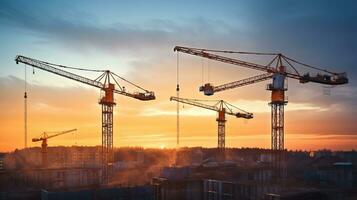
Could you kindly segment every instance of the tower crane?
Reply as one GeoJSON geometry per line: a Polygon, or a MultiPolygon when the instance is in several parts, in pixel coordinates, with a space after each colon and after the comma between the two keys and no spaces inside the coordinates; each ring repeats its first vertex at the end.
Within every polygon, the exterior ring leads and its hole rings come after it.
{"type": "Polygon", "coordinates": [[[72,129],[70,130],[63,131],[57,132],[53,132],[57,134],[52,135],[48,135],[49,132],[44,132],[41,136],[37,138],[33,138],[32,141],[33,142],[43,141],[42,142],[41,146],[42,162],[42,167],[44,167],[44,168],[48,166],[47,146],[47,140],[51,138],[55,137],[68,133],[76,131],[78,129],[72,129]]]}
{"type": "Polygon", "coordinates": [[[109,176],[112,166],[113,158],[113,108],[116,104],[114,97],[114,93],[144,101],[154,100],[155,96],[154,92],[145,89],[108,70],[96,70],[72,67],[65,66],[51,63],[19,55],[15,58],[16,64],[21,63],[67,78],[99,89],[103,93],[99,101],[102,108],[102,179],[102,183],[108,183],[109,176]],[[69,69],[81,71],[101,73],[96,79],[92,79],[64,70],[65,69],[69,69]],[[123,81],[141,91],[142,92],[128,92],[125,87],[119,84],[119,80],[123,81]]]}
{"type": "Polygon", "coordinates": [[[236,116],[234,117],[241,118],[249,119],[253,118],[253,114],[245,111],[236,107],[236,106],[229,104],[229,103],[222,100],[214,100],[214,104],[213,105],[209,105],[201,103],[203,100],[192,99],[173,97],[174,96],[170,97],[170,101],[175,101],[186,104],[206,109],[210,110],[215,111],[219,114],[216,120],[218,124],[218,148],[220,149],[224,149],[225,147],[225,132],[226,114],[236,116]],[[240,110],[237,112],[233,111],[235,110],[240,110]]]}
{"type": "MultiPolygon", "coordinates": [[[[177,46],[173,49],[175,51],[197,56],[242,67],[264,72],[264,73],[251,77],[221,85],[215,86],[211,83],[207,83],[199,87],[199,91],[203,92],[206,95],[212,95],[215,93],[267,80],[272,79],[272,83],[268,84],[266,89],[271,91],[271,101],[269,104],[271,107],[271,150],[284,150],[284,107],[288,102],[285,96],[285,92],[288,89],[286,83],[287,78],[297,79],[301,83],[305,83],[312,82],[327,85],[340,85],[349,83],[346,73],[338,73],[316,67],[303,63],[279,53],[267,53],[245,52],[233,51],[217,50],[194,48],[177,46]],[[266,64],[260,64],[227,57],[217,54],[217,53],[253,55],[262,56],[271,56],[274,58],[266,64]],[[308,73],[303,74],[297,70],[297,66],[316,71],[317,75],[313,76],[308,73]]],[[[276,165],[280,165],[278,160],[276,165]]]]}

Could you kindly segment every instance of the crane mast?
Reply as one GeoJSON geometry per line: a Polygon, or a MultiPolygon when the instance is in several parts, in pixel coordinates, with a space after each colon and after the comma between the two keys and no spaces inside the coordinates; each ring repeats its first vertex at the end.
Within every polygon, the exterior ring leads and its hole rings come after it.
{"type": "Polygon", "coordinates": [[[218,140],[217,144],[218,148],[222,150],[223,149],[225,148],[225,125],[226,119],[225,114],[236,116],[234,117],[241,118],[249,119],[253,118],[253,114],[240,109],[222,100],[217,100],[214,105],[209,105],[201,103],[202,101],[203,100],[192,99],[173,97],[174,96],[170,97],[170,101],[175,101],[186,104],[206,109],[210,110],[215,111],[218,113],[217,119],[216,120],[218,124],[218,140]],[[241,112],[234,112],[233,109],[237,109],[241,112]]]}
{"type": "Polygon", "coordinates": [[[272,83],[268,84],[266,89],[271,91],[271,100],[269,104],[271,107],[271,149],[278,152],[276,156],[273,156],[274,161],[273,162],[276,168],[277,176],[282,177],[284,173],[282,168],[282,162],[284,156],[280,153],[284,151],[284,107],[288,102],[285,96],[285,92],[288,90],[286,83],[287,78],[295,79],[302,83],[312,82],[327,85],[340,85],[349,83],[346,73],[337,73],[311,66],[295,60],[280,53],[267,53],[245,52],[228,51],[193,48],[188,47],[176,46],[173,50],[213,60],[238,66],[265,72],[266,73],[233,82],[217,86],[213,86],[211,83],[207,83],[199,87],[199,91],[203,92],[206,95],[212,95],[216,92],[224,91],[230,89],[236,88],[270,79],[272,79],[272,83]],[[215,54],[213,53],[221,53],[275,56],[268,64],[264,65],[227,57],[215,54]],[[315,76],[311,76],[309,72],[303,75],[297,70],[296,65],[320,72],[315,76]]]}
{"type": "Polygon", "coordinates": [[[102,106],[102,124],[101,122],[102,129],[102,183],[108,183],[111,175],[112,165],[114,161],[113,148],[113,108],[116,104],[114,98],[114,93],[126,96],[143,101],[155,100],[155,96],[154,92],[145,89],[127,80],[108,70],[94,70],[79,68],[65,66],[51,63],[19,55],[15,58],[16,64],[21,63],[61,76],[100,89],[103,93],[98,103],[102,106]],[[63,69],[68,69],[101,73],[95,80],[91,79],[65,70],[63,69]],[[127,92],[125,88],[118,83],[119,80],[123,81],[142,91],[143,92],[127,92]]]}

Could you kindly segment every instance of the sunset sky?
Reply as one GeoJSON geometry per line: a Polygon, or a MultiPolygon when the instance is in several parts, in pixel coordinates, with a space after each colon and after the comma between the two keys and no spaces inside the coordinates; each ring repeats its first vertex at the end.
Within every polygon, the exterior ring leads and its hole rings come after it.
{"type": "MultiPolygon", "coordinates": [[[[172,49],[177,45],[212,49],[265,52],[281,52],[302,62],[339,72],[348,72],[349,84],[328,88],[313,83],[301,84],[294,80],[289,80],[288,103],[285,114],[285,148],[313,150],[325,148],[343,150],[357,149],[357,55],[357,2],[352,0],[338,1],[325,0],[305,1],[266,1],[260,0],[202,1],[78,1],[0,0],[0,151],[10,151],[24,147],[24,64],[15,65],[14,59],[16,55],[22,55],[58,64],[91,69],[108,69],[149,90],[155,91],[156,101],[144,102],[117,95],[114,117],[114,146],[176,147],[176,104],[168,99],[176,93],[176,54],[172,49]]],[[[28,67],[28,146],[41,146],[29,140],[45,131],[56,131],[78,128],[77,132],[48,140],[49,146],[62,145],[101,145],[101,108],[98,104],[99,90],[53,74],[35,69],[28,67]]],[[[189,55],[179,54],[181,97],[203,99],[223,99],[244,110],[254,113],[254,119],[246,120],[227,116],[226,147],[255,147],[270,148],[270,108],[268,104],[271,94],[264,89],[268,81],[222,92],[209,97],[205,96],[197,90],[202,83],[210,82],[216,85],[238,80],[262,73],[256,71],[204,59],[189,55]]],[[[217,147],[217,132],[216,113],[189,106],[181,106],[181,146],[198,146],[217,147]]],[[[71,71],[93,79],[100,74],[71,71]]],[[[251,56],[248,61],[257,62],[262,61],[251,56]]]]}

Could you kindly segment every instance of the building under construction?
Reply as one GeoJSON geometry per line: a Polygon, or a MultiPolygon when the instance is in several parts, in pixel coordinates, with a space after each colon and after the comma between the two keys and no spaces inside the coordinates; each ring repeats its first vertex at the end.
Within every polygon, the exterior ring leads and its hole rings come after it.
{"type": "MultiPolygon", "coordinates": [[[[357,192],[353,191],[357,188],[357,181],[353,182],[357,174],[357,169],[345,156],[351,154],[346,152],[345,155],[316,157],[312,156],[307,152],[285,152],[288,165],[287,169],[290,175],[284,179],[276,180],[274,173],[274,169],[270,163],[274,160],[268,157],[271,155],[269,150],[249,149],[246,150],[242,149],[238,150],[227,149],[229,156],[232,160],[227,160],[223,162],[206,158],[214,154],[208,150],[203,150],[199,154],[197,148],[190,151],[186,148],[179,157],[181,166],[169,167],[162,169],[160,176],[153,177],[152,184],[155,200],[177,199],[200,200],[219,200],[223,199],[236,200],[278,200],[289,199],[293,200],[297,199],[312,200],[331,200],[348,199],[357,196],[357,192]],[[192,155],[193,160],[202,157],[201,164],[188,165],[188,159],[181,159],[185,156],[192,155]]],[[[352,162],[356,164],[356,159],[352,162]]],[[[353,160],[350,155],[350,160],[353,160]]]]}

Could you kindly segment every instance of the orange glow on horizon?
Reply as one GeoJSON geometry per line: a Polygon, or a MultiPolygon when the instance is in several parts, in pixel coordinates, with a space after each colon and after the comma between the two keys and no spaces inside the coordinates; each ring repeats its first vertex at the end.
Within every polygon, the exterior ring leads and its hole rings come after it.
{"type": "MultiPolygon", "coordinates": [[[[29,89],[28,108],[29,117],[28,122],[28,146],[40,146],[40,143],[31,143],[30,139],[39,135],[44,131],[57,131],[75,128],[79,130],[74,134],[64,135],[49,141],[49,146],[65,145],[93,146],[101,144],[101,110],[98,104],[99,91],[85,86],[81,87],[68,87],[58,88],[42,84],[38,85],[30,83],[29,89]]],[[[176,103],[170,102],[169,97],[175,94],[174,74],[171,68],[165,67],[149,66],[140,73],[150,75],[152,79],[133,80],[156,92],[157,100],[145,102],[116,95],[117,106],[114,111],[114,147],[138,146],[161,148],[176,148],[176,103]],[[152,73],[153,68],[162,73],[152,73]]],[[[220,93],[212,97],[205,97],[197,91],[197,87],[203,83],[198,79],[200,71],[193,66],[198,64],[198,60],[184,63],[181,74],[187,74],[182,80],[180,97],[204,99],[223,99],[246,111],[254,113],[254,118],[250,120],[237,119],[231,116],[227,116],[226,133],[226,147],[249,147],[270,148],[270,109],[268,102],[270,94],[264,90],[265,82],[232,91],[220,93]]],[[[325,148],[344,150],[356,149],[357,138],[353,136],[355,130],[353,124],[353,118],[348,119],[336,108],[307,101],[292,101],[286,106],[285,120],[286,148],[293,149],[313,150],[325,148]]],[[[0,91],[2,98],[0,106],[0,119],[2,124],[0,128],[0,151],[11,151],[17,148],[23,148],[23,86],[23,82],[19,80],[9,80],[13,87],[3,86],[0,91]]],[[[217,132],[216,113],[185,105],[181,105],[181,139],[181,146],[190,146],[217,147],[217,132]]],[[[219,83],[218,79],[223,79],[227,76],[233,80],[240,79],[235,75],[224,73],[216,77],[211,81],[219,83]]],[[[162,66],[175,66],[171,61],[163,60],[162,66]]],[[[292,99],[299,99],[296,92],[290,91],[292,99]]],[[[45,72],[40,75],[51,78],[56,76],[45,72]]],[[[56,77],[60,86],[62,82],[71,81],[56,77]]],[[[292,83],[292,90],[296,89],[292,83]]]]}

